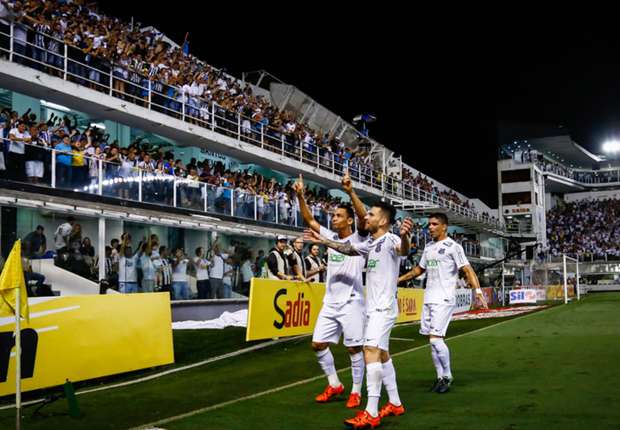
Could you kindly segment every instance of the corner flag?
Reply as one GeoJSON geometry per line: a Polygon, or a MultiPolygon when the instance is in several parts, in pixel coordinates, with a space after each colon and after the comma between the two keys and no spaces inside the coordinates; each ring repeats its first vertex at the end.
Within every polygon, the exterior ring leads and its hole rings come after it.
{"type": "Polygon", "coordinates": [[[21,258],[21,239],[15,242],[0,276],[0,316],[16,315],[17,306],[19,306],[19,315],[29,321],[29,316],[28,299],[21,258]],[[18,297],[17,290],[22,290],[19,298],[20,304],[16,303],[18,297]]]}

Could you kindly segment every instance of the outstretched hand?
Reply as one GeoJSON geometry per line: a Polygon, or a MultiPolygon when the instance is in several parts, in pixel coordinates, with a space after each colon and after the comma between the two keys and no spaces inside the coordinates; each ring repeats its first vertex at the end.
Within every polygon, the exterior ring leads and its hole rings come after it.
{"type": "Polygon", "coordinates": [[[321,235],[315,231],[311,229],[305,229],[304,232],[304,241],[306,242],[317,243],[321,243],[322,238],[323,239],[321,235]]]}

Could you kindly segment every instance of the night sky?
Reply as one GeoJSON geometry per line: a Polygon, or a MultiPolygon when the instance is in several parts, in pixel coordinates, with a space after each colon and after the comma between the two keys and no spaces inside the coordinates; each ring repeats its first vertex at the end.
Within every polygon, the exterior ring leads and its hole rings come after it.
{"type": "Polygon", "coordinates": [[[598,154],[603,139],[620,135],[620,38],[615,30],[616,25],[592,32],[558,18],[534,20],[482,19],[483,24],[463,18],[452,22],[444,17],[397,9],[333,11],[333,7],[306,2],[276,14],[273,9],[208,3],[192,14],[194,2],[176,2],[175,6],[162,9],[153,6],[154,2],[100,2],[107,13],[154,26],[180,44],[188,30],[191,53],[240,78],[243,71],[265,69],[286,83],[294,85],[349,122],[356,114],[371,113],[379,119],[370,126],[370,136],[402,155],[407,163],[471,198],[480,198],[492,207],[497,207],[496,173],[498,120],[522,123],[561,125],[584,147],[598,154]]]}

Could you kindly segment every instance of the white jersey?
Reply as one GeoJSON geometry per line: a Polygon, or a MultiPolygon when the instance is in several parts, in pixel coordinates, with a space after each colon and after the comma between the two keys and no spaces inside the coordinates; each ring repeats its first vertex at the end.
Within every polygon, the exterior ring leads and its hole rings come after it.
{"type": "Polygon", "coordinates": [[[128,258],[123,256],[119,260],[119,274],[118,281],[121,282],[132,283],[136,283],[138,279],[137,274],[138,254],[128,258]]]}
{"type": "MultiPolygon", "coordinates": [[[[358,299],[363,299],[363,277],[362,275],[365,263],[365,259],[360,256],[347,256],[329,248],[328,251],[328,261],[326,275],[326,291],[323,302],[327,304],[341,304],[345,303],[353,298],[358,299]]],[[[321,226],[320,231],[321,235],[333,241],[355,245],[361,244],[367,239],[361,236],[356,232],[346,238],[340,239],[337,233],[321,226]]]]}
{"type": "Polygon", "coordinates": [[[424,249],[422,257],[419,264],[421,268],[425,269],[427,278],[424,296],[424,303],[447,304],[455,305],[456,301],[456,288],[459,269],[469,264],[464,252],[462,246],[450,238],[447,238],[441,241],[428,243],[424,249]]]}
{"type": "Polygon", "coordinates": [[[367,311],[378,310],[396,309],[397,305],[397,287],[400,265],[400,254],[401,238],[389,232],[376,239],[370,238],[360,245],[354,246],[360,254],[367,257],[366,288],[367,311]]]}

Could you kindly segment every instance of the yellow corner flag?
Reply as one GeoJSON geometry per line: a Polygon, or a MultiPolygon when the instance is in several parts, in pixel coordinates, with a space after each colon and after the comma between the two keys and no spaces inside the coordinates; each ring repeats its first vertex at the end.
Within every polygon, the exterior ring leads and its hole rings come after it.
{"type": "Polygon", "coordinates": [[[28,321],[29,317],[28,298],[25,283],[21,257],[21,241],[17,240],[12,249],[0,275],[0,316],[12,315],[16,314],[17,289],[21,289],[20,300],[20,316],[28,321]]]}

